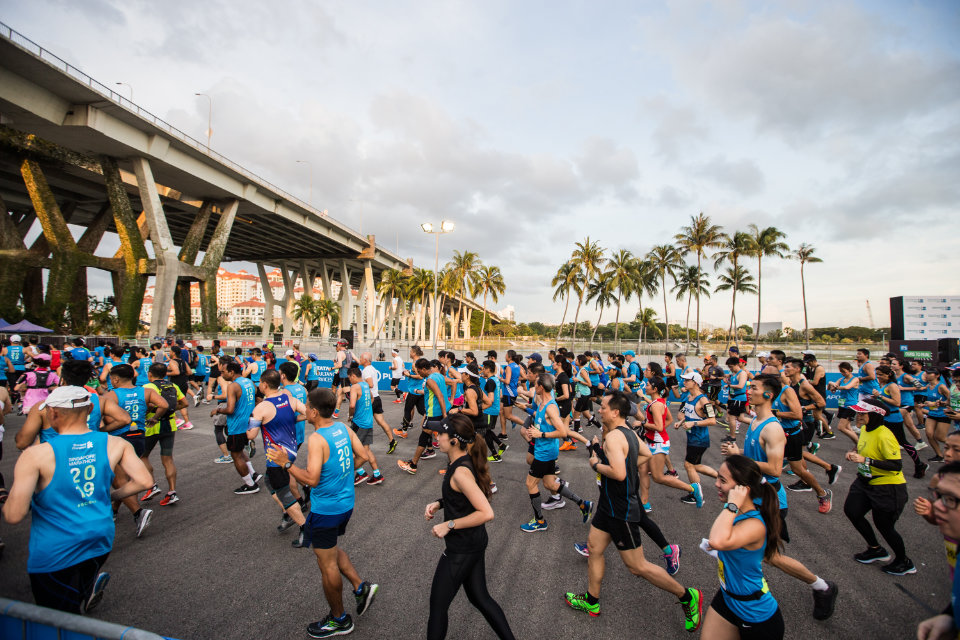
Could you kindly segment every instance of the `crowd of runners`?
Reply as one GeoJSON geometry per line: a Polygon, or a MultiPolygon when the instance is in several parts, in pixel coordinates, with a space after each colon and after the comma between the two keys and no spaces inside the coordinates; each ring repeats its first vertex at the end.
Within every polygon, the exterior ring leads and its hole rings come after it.
{"type": "MultiPolygon", "coordinates": [[[[382,394],[371,352],[356,354],[338,342],[330,381],[316,355],[268,347],[228,352],[216,340],[209,350],[166,339],[150,346],[101,345],[91,349],[79,338],[62,351],[14,336],[0,349],[0,444],[4,417],[15,411],[26,417],[14,440],[21,452],[9,490],[0,476],[4,520],[13,526],[32,514],[27,569],[36,604],[84,615],[99,605],[110,577],[103,567],[112,550],[116,524],[126,510],[139,538],[152,522],[152,504],[165,508],[179,504],[174,448],[176,431],[193,429],[189,411],[210,411],[220,455],[211,463],[232,464],[241,482],[233,493],[241,497],[268,490],[277,510],[279,531],[297,527],[292,547],[313,549],[330,613],[306,629],[312,638],[349,634],[355,623],[343,604],[343,577],[350,583],[358,616],[368,610],[381,586],[363,577],[339,542],[356,507],[355,486],[385,484],[381,461],[397,452],[398,439],[417,438],[412,457],[395,461],[406,474],[423,473],[425,461],[442,456],[440,498],[424,507],[426,520],[444,519],[431,529],[447,546],[436,567],[429,598],[428,638],[446,637],[450,604],[461,587],[499,638],[514,638],[506,614],[487,589],[484,559],[498,464],[509,456],[524,457],[531,518],[515,525],[519,535],[548,531],[547,513],[571,506],[578,521],[589,525],[585,539],[569,541],[589,564],[582,586],[564,594],[569,607],[599,617],[605,550],[612,542],[629,571],[676,598],[685,630],[710,638],[783,638],[785,619],[763,573],[770,566],[809,586],[815,620],[830,619],[838,602],[838,586],[786,552],[788,499],[794,493],[793,518],[817,518],[832,513],[835,497],[831,488],[843,471],[855,474],[842,510],[866,548],[849,559],[837,558],[837,573],[845,562],[882,563],[883,572],[897,577],[918,571],[895,524],[909,501],[901,450],[911,459],[914,478],[930,477],[930,494],[913,499],[913,511],[941,529],[952,573],[960,531],[960,367],[937,369],[888,353],[874,362],[866,349],[858,349],[855,362],[841,362],[831,383],[814,353],[759,352],[760,369],[751,371],[735,346],[722,358],[708,356],[695,364],[684,354],[665,354],[662,362],[640,363],[635,353],[568,352],[463,354],[442,351],[428,360],[419,346],[389,354],[390,392],[382,394]],[[701,549],[716,560],[719,586],[709,602],[699,587],[678,581],[681,550],[651,518],[651,485],[677,499],[677,509],[708,507],[717,518],[704,521],[701,549]],[[599,489],[573,485],[560,474],[560,452],[582,449],[587,457],[566,457],[563,466],[589,466],[599,489]],[[820,441],[841,437],[853,441],[843,460],[819,457],[820,441]],[[394,428],[385,420],[383,401],[402,404],[402,422],[394,428]],[[646,559],[641,530],[657,546],[662,564],[646,559]],[[150,455],[159,445],[163,479],[156,474],[150,455]],[[828,394],[838,395],[836,414],[827,407],[828,394]],[[258,443],[263,453],[262,467],[254,464],[258,443]],[[379,427],[386,444],[373,444],[379,427]]],[[[916,630],[920,640],[955,637],[960,578],[956,578],[950,605],[916,630]]]]}

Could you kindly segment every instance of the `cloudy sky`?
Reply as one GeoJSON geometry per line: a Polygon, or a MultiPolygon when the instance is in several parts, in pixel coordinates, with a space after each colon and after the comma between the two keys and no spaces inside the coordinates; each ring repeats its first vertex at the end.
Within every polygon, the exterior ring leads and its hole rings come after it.
{"type": "MultiPolygon", "coordinates": [[[[196,91],[213,96],[213,148],[306,200],[309,188],[308,160],[313,168],[313,204],[424,266],[433,267],[433,241],[417,227],[422,221],[454,220],[457,231],[441,238],[441,261],[455,249],[472,250],[504,271],[508,291],[499,304],[514,304],[518,320],[559,322],[564,307],[551,302],[549,280],[577,242],[588,235],[610,250],[624,248],[640,255],[671,236],[700,210],[730,231],[771,224],[787,232],[790,246],[812,243],[825,263],[807,267],[810,326],[868,324],[864,300],[870,299],[877,325],[888,325],[889,296],[958,293],[956,239],[960,176],[960,5],[953,0],[931,1],[635,2],[269,2],[169,0],[162,2],[0,0],[0,20],[107,84],[129,83],[136,102],[201,140],[207,128],[207,103],[196,91]]],[[[764,263],[764,318],[803,327],[798,262],[764,263]]],[[[726,327],[730,296],[717,294],[703,305],[702,320],[726,327]]],[[[755,321],[756,298],[737,304],[740,321],[755,321]]],[[[670,320],[682,319],[686,304],[670,300],[670,320]]],[[[636,313],[633,302],[624,305],[622,319],[636,313]]]]}

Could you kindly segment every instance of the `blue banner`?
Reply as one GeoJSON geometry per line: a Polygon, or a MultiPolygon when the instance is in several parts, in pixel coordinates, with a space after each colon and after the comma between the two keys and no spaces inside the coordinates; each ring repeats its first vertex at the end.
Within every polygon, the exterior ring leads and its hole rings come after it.
{"type": "MultiPolygon", "coordinates": [[[[317,366],[320,377],[318,384],[321,387],[332,387],[334,374],[332,360],[317,360],[314,365],[317,366]]],[[[391,373],[390,369],[391,363],[384,361],[375,361],[372,364],[379,374],[378,385],[378,390],[383,391],[390,391],[391,373]]],[[[402,390],[405,382],[401,382],[401,388],[402,390]]],[[[410,365],[406,364],[407,369],[410,370],[410,365]]]]}

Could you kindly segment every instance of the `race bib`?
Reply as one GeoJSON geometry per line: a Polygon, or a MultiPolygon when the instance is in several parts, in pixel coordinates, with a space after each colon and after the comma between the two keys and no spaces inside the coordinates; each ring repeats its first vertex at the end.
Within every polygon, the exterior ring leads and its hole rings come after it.
{"type": "Polygon", "coordinates": [[[841,397],[838,400],[838,407],[841,408],[845,407],[845,398],[841,397]]]}
{"type": "Polygon", "coordinates": [[[722,560],[718,559],[718,578],[722,588],[726,591],[725,577],[724,564],[722,560]]]}
{"type": "Polygon", "coordinates": [[[858,474],[863,477],[868,478],[873,478],[873,475],[870,469],[870,466],[865,463],[858,463],[858,474]]]}

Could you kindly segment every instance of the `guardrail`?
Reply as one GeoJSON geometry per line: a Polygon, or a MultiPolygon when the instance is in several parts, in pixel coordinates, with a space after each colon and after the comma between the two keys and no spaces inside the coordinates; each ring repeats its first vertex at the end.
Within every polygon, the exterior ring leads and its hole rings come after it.
{"type": "Polygon", "coordinates": [[[42,607],[18,601],[0,598],[0,638],[7,640],[57,640],[68,637],[72,640],[172,640],[148,631],[42,607]]]}

